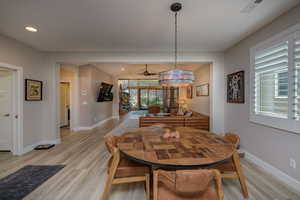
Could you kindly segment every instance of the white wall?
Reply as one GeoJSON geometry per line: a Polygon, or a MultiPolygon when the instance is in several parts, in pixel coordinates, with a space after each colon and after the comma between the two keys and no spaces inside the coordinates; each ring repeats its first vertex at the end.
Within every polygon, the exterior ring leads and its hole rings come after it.
{"type": "MultiPolygon", "coordinates": [[[[191,99],[187,99],[187,103],[189,108],[199,113],[209,116],[210,114],[210,96],[196,96],[196,86],[203,85],[201,84],[205,84],[209,83],[211,87],[210,80],[210,64],[208,64],[206,65],[201,67],[199,70],[195,71],[195,81],[193,89],[193,98],[191,99]]],[[[186,90],[187,89],[183,90],[186,91],[186,90]]]]}
{"type": "MultiPolygon", "coordinates": [[[[24,101],[23,109],[24,111],[24,118],[23,147],[29,147],[33,144],[39,143],[41,141],[49,139],[49,135],[53,134],[53,129],[50,129],[54,126],[49,121],[51,114],[51,104],[53,104],[50,90],[52,90],[51,83],[53,78],[52,69],[53,66],[45,65],[45,55],[25,45],[14,40],[0,35],[0,62],[18,66],[22,67],[24,71],[24,79],[34,79],[38,80],[43,81],[44,85],[43,92],[43,101],[33,102],[24,101]]],[[[56,139],[56,137],[51,137],[52,140],[56,139]]]]}
{"type": "Polygon", "coordinates": [[[103,82],[110,84],[113,84],[113,77],[110,75],[100,70],[95,67],[93,67],[92,70],[92,87],[94,104],[93,105],[93,122],[96,123],[112,117],[113,113],[113,101],[103,102],[98,102],[96,101],[98,97],[99,92],[101,85],[102,81],[103,82]]]}
{"type": "Polygon", "coordinates": [[[300,135],[256,124],[249,121],[249,96],[250,90],[249,86],[250,54],[249,49],[259,43],[275,35],[300,22],[300,5],[289,12],[283,15],[267,26],[250,36],[225,52],[225,74],[227,74],[245,69],[245,96],[246,104],[233,104],[225,103],[225,127],[226,131],[238,133],[241,137],[241,147],[252,154],[275,167],[281,170],[290,176],[300,181],[300,176],[299,169],[292,169],[289,165],[289,159],[294,158],[299,166],[300,164],[300,135]]]}
{"type": "Polygon", "coordinates": [[[113,103],[112,101],[108,102],[97,102],[100,87],[102,82],[113,84],[113,77],[108,74],[99,70],[95,66],[91,65],[79,66],[79,86],[80,84],[79,91],[80,89],[79,96],[79,105],[80,115],[79,120],[80,127],[91,127],[100,122],[111,117],[112,117],[113,103]]]}

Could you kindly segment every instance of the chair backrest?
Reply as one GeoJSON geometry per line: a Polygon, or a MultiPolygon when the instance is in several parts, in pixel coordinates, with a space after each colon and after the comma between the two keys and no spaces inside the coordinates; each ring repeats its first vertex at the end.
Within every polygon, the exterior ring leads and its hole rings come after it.
{"type": "Polygon", "coordinates": [[[232,143],[236,149],[238,149],[240,145],[240,138],[237,134],[233,133],[225,133],[224,136],[224,138],[232,143]]]}
{"type": "Polygon", "coordinates": [[[193,193],[202,192],[206,190],[209,186],[209,184],[212,180],[213,179],[213,175],[212,171],[208,170],[194,171],[196,170],[183,170],[179,171],[176,171],[176,183],[175,190],[184,193],[193,193]]]}
{"type": "MultiPolygon", "coordinates": [[[[205,192],[211,187],[211,183],[215,180],[216,194],[219,200],[223,200],[223,196],[224,196],[222,188],[221,177],[219,171],[215,170],[210,170],[200,169],[198,170],[185,170],[171,171],[157,170],[154,175],[156,180],[153,180],[158,182],[156,185],[160,182],[164,184],[166,187],[179,194],[185,194],[188,196],[191,194],[200,194],[205,192]]],[[[159,196],[155,193],[154,196],[156,198],[159,196]]],[[[157,192],[159,190],[153,190],[157,192]]],[[[158,200],[157,198],[153,200],[158,200]]]]}
{"type": "Polygon", "coordinates": [[[118,136],[105,136],[104,138],[106,147],[109,152],[110,152],[111,156],[111,157],[108,162],[108,172],[113,178],[116,171],[117,167],[120,161],[120,153],[118,148],[117,143],[118,136]]]}
{"type": "Polygon", "coordinates": [[[117,136],[105,136],[104,138],[106,147],[108,151],[112,154],[113,154],[114,150],[115,149],[119,148],[117,146],[117,136]]]}

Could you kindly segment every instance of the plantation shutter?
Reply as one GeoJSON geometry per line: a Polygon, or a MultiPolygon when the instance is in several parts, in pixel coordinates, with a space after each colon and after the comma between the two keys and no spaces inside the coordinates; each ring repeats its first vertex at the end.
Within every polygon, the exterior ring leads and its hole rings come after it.
{"type": "Polygon", "coordinates": [[[252,101],[254,101],[254,110],[255,114],[271,116],[275,117],[288,118],[288,87],[289,89],[288,80],[288,41],[283,41],[276,44],[269,48],[258,51],[255,53],[254,66],[254,93],[252,101]]]}
{"type": "Polygon", "coordinates": [[[294,63],[295,71],[294,69],[295,75],[295,93],[294,97],[295,103],[294,110],[295,118],[296,120],[300,120],[300,36],[299,36],[295,38],[294,43],[294,63]]]}

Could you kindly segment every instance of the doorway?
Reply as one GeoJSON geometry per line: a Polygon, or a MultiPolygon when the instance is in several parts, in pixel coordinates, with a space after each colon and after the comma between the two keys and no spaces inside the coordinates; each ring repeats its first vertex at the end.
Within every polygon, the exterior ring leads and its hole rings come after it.
{"type": "Polygon", "coordinates": [[[0,151],[12,151],[13,128],[13,102],[12,104],[13,98],[13,72],[14,71],[3,68],[0,67],[0,128],[0,151]]]}
{"type": "Polygon", "coordinates": [[[70,111],[71,113],[70,106],[70,83],[68,82],[60,82],[60,127],[63,128],[70,128],[70,111]]]}

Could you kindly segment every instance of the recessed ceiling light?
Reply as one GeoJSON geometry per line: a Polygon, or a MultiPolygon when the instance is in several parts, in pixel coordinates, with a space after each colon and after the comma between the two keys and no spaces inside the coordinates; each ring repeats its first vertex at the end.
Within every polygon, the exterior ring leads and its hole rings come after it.
{"type": "Polygon", "coordinates": [[[24,28],[28,31],[33,32],[37,32],[37,29],[31,26],[27,26],[24,28]]]}
{"type": "Polygon", "coordinates": [[[122,66],[121,71],[125,71],[125,68],[123,67],[122,66]]]}

